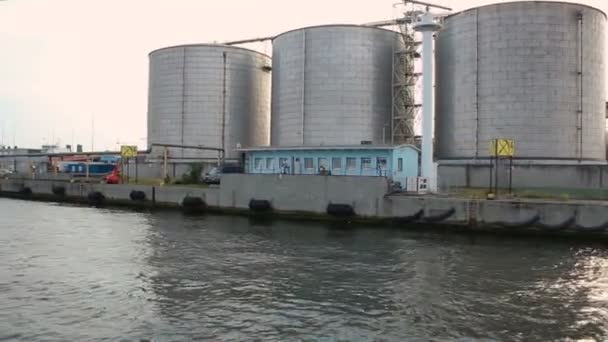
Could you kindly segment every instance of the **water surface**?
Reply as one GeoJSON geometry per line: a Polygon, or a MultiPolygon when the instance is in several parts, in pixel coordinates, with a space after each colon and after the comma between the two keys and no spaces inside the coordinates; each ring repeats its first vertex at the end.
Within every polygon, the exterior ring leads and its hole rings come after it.
{"type": "Polygon", "coordinates": [[[602,340],[608,339],[608,251],[602,245],[564,240],[480,236],[416,230],[277,221],[260,223],[241,217],[215,216],[191,217],[171,212],[144,213],[0,199],[0,340],[35,341],[138,341],[144,339],[163,341],[200,340],[232,341],[241,340],[389,341],[420,340],[552,340],[575,339],[602,340]]]}

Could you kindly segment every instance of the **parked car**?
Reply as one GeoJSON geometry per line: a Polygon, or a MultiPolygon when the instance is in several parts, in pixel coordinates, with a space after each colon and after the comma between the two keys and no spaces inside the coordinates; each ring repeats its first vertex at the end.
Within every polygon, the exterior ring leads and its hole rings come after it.
{"type": "Polygon", "coordinates": [[[213,168],[208,172],[204,174],[202,181],[205,184],[220,184],[222,174],[239,173],[243,173],[242,169],[240,165],[226,165],[222,166],[213,168]]]}

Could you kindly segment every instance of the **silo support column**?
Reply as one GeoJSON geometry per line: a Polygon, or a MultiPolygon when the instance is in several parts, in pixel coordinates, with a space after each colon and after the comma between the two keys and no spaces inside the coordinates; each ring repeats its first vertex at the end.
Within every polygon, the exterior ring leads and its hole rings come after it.
{"type": "Polygon", "coordinates": [[[422,177],[427,178],[428,187],[431,192],[436,192],[436,184],[433,163],[433,74],[432,58],[433,54],[433,31],[423,31],[423,51],[422,55],[423,61],[423,108],[422,131],[422,152],[421,169],[422,177]]]}
{"type": "Polygon", "coordinates": [[[421,161],[421,176],[427,179],[427,187],[430,192],[437,192],[436,168],[433,158],[433,139],[434,111],[433,100],[434,96],[433,73],[433,61],[434,57],[433,50],[433,33],[442,27],[434,21],[433,14],[426,12],[422,16],[415,29],[422,32],[422,53],[423,75],[422,136],[421,161]]]}

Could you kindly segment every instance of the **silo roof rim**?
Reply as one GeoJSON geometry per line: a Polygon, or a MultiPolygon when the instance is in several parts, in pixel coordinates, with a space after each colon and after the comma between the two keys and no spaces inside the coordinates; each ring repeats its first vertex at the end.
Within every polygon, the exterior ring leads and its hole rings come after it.
{"type": "Polygon", "coordinates": [[[602,10],[596,7],[590,5],[571,2],[565,1],[544,1],[540,0],[540,1],[533,0],[531,1],[517,1],[501,2],[479,6],[466,9],[446,16],[448,18],[462,14],[471,11],[488,7],[522,3],[534,3],[555,4],[572,5],[577,6],[584,7],[603,13],[604,17],[608,19],[608,15],[602,10]]]}
{"type": "Polygon", "coordinates": [[[168,46],[156,49],[150,52],[147,56],[150,56],[155,53],[163,50],[183,48],[194,47],[212,47],[221,48],[234,49],[243,50],[247,52],[253,53],[270,58],[272,57],[267,54],[250,49],[237,46],[221,44],[205,43],[192,43],[190,44],[184,44],[168,46]]]}
{"type": "Polygon", "coordinates": [[[355,24],[323,24],[317,25],[307,26],[289,30],[281,33],[277,35],[272,39],[273,41],[282,36],[293,32],[305,30],[310,29],[320,28],[339,27],[348,27],[355,28],[372,29],[379,30],[394,33],[399,33],[399,32],[392,30],[387,29],[378,27],[370,26],[355,24]]]}

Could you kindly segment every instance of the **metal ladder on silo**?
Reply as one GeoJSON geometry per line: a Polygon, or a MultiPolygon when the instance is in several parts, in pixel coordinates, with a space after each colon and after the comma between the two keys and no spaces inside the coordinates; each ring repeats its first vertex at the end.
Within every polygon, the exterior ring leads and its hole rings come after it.
{"type": "Polygon", "coordinates": [[[406,11],[403,18],[398,25],[400,34],[400,41],[397,42],[393,50],[392,103],[392,119],[391,125],[392,129],[391,142],[392,145],[408,144],[415,144],[415,121],[418,116],[418,111],[421,105],[416,103],[416,86],[421,73],[415,71],[415,59],[420,57],[418,50],[419,43],[414,38],[414,32],[411,27],[412,20],[412,16],[406,11]]]}

